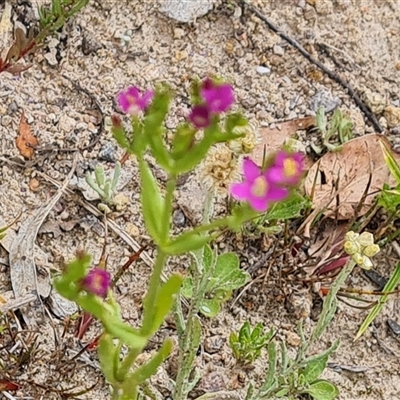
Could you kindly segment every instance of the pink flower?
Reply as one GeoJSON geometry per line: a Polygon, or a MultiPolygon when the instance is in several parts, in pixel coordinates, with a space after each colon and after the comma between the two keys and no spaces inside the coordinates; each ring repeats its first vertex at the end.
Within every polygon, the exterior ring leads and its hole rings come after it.
{"type": "Polygon", "coordinates": [[[194,126],[198,129],[206,128],[210,125],[211,121],[210,111],[206,105],[196,105],[198,106],[193,106],[193,107],[189,116],[189,119],[194,126]]]}
{"type": "Polygon", "coordinates": [[[139,89],[134,86],[132,86],[121,92],[117,95],[117,101],[122,111],[127,114],[133,115],[137,115],[140,111],[144,111],[148,106],[152,99],[154,95],[154,91],[147,91],[142,95],[139,89]]]}
{"type": "Polygon", "coordinates": [[[104,298],[107,294],[108,289],[111,283],[111,279],[110,274],[106,270],[95,267],[82,279],[81,283],[84,290],[88,292],[104,298]]]}
{"type": "Polygon", "coordinates": [[[209,77],[203,83],[200,92],[201,96],[205,102],[211,112],[216,113],[226,112],[231,106],[235,100],[232,86],[228,84],[222,84],[218,85],[213,82],[209,77]]]}
{"type": "Polygon", "coordinates": [[[268,176],[268,170],[264,171],[260,168],[249,158],[245,158],[243,164],[244,178],[245,178],[244,182],[233,184],[230,189],[231,194],[238,199],[247,201],[254,210],[258,212],[265,212],[271,203],[285,199],[288,195],[288,189],[278,186],[271,182],[268,176]]]}
{"type": "Polygon", "coordinates": [[[280,185],[287,185],[294,186],[299,183],[303,173],[304,169],[304,159],[302,153],[290,153],[283,151],[281,151],[276,154],[274,162],[272,166],[268,168],[268,178],[272,183],[280,185]]]}

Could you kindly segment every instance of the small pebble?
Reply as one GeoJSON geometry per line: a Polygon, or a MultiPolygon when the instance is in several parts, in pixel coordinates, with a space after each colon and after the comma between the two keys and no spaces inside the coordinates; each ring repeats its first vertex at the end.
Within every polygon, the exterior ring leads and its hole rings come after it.
{"type": "Polygon", "coordinates": [[[393,128],[400,124],[400,108],[393,106],[389,106],[385,108],[384,115],[387,121],[387,124],[389,128],[393,128]]]}
{"type": "Polygon", "coordinates": [[[273,48],[273,52],[275,55],[282,56],[284,55],[284,50],[281,46],[277,45],[276,44],[273,48]]]}
{"type": "Polygon", "coordinates": [[[185,216],[181,210],[179,208],[175,210],[173,214],[173,222],[175,226],[180,227],[184,227],[186,224],[186,220],[185,216]]]}
{"type": "Polygon", "coordinates": [[[99,153],[99,159],[107,162],[111,162],[113,163],[117,161],[118,160],[117,149],[115,145],[109,142],[106,142],[102,147],[99,153]]]}
{"type": "Polygon", "coordinates": [[[212,354],[216,353],[223,347],[225,340],[220,336],[213,336],[206,338],[204,342],[204,348],[207,353],[212,354]]]}
{"type": "Polygon", "coordinates": [[[262,66],[258,66],[256,71],[257,71],[258,74],[263,75],[269,75],[271,73],[271,69],[267,67],[262,66]]]}
{"type": "Polygon", "coordinates": [[[326,113],[328,113],[334,110],[341,104],[341,100],[337,97],[334,96],[330,91],[326,90],[320,90],[313,96],[310,102],[310,107],[315,113],[322,105],[324,108],[326,113]]]}
{"type": "Polygon", "coordinates": [[[29,188],[32,192],[36,192],[39,188],[40,187],[40,183],[36,178],[32,178],[29,183],[29,188]]]}

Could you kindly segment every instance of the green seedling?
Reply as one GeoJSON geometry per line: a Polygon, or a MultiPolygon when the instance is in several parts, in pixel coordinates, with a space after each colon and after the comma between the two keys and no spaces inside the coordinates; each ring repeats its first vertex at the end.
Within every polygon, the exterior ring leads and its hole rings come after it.
{"type": "MultiPolygon", "coordinates": [[[[234,253],[228,253],[216,255],[207,244],[204,248],[203,257],[199,258],[194,254],[194,258],[196,265],[196,270],[201,270],[204,278],[202,284],[204,296],[201,296],[202,300],[200,306],[200,311],[204,316],[213,317],[219,313],[222,303],[227,301],[231,297],[233,290],[240,288],[250,280],[250,276],[247,272],[240,270],[238,256],[234,253]]],[[[181,292],[183,296],[189,299],[193,297],[193,284],[192,277],[185,277],[181,292]]]]}
{"type": "Polygon", "coordinates": [[[266,334],[264,334],[264,327],[262,323],[258,323],[252,331],[249,321],[246,321],[239,330],[238,334],[234,332],[231,333],[229,339],[229,343],[237,362],[244,365],[251,364],[260,357],[262,348],[263,350],[274,335],[274,331],[272,329],[266,334]]]}
{"type": "MultiPolygon", "coordinates": [[[[317,110],[316,117],[316,123],[318,128],[321,133],[323,140],[323,146],[327,148],[330,151],[339,151],[342,145],[353,138],[353,125],[352,121],[345,117],[339,108],[334,111],[331,121],[328,123],[324,108],[325,107],[321,107],[317,110]],[[334,139],[334,143],[330,142],[334,139]]],[[[313,149],[317,154],[321,154],[322,148],[314,144],[312,144],[313,149]]]]}
{"type": "Polygon", "coordinates": [[[86,176],[86,181],[90,187],[98,193],[102,200],[107,204],[112,204],[114,197],[116,193],[116,189],[121,172],[121,164],[118,162],[116,162],[112,177],[108,177],[105,172],[104,168],[102,164],[98,164],[95,169],[93,179],[93,174],[87,173],[86,176]]]}

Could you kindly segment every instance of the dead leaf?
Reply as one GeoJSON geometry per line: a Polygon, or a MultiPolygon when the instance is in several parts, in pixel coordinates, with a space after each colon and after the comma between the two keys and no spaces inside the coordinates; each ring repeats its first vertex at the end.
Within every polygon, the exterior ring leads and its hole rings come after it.
{"type": "Polygon", "coordinates": [[[19,133],[16,139],[16,145],[20,152],[22,156],[29,159],[33,157],[34,151],[34,147],[38,146],[38,141],[35,136],[33,136],[31,128],[27,122],[23,111],[21,117],[19,128],[19,133]]]}
{"type": "Polygon", "coordinates": [[[5,391],[14,391],[19,389],[21,387],[18,384],[7,379],[0,379],[0,392],[5,391]]]}
{"type": "Polygon", "coordinates": [[[258,165],[262,165],[264,150],[264,145],[266,149],[266,154],[277,151],[282,148],[283,144],[299,130],[305,130],[316,125],[316,120],[315,115],[303,118],[277,123],[274,128],[261,128],[259,132],[262,142],[256,146],[252,154],[252,158],[258,165]]]}
{"type": "MultiPolygon", "coordinates": [[[[372,174],[371,183],[363,205],[358,213],[358,217],[364,215],[370,208],[376,196],[382,189],[384,182],[395,187],[396,183],[385,163],[379,142],[384,140],[390,149],[389,143],[382,135],[370,134],[346,142],[340,151],[327,153],[316,163],[309,170],[305,183],[305,190],[308,196],[313,194],[313,202],[317,210],[322,210],[326,207],[325,215],[333,217],[337,215],[339,220],[345,220],[352,219],[357,208],[367,188],[370,176],[372,174]],[[315,187],[313,192],[314,180],[315,187]]],[[[400,155],[393,154],[396,160],[400,163],[400,155]]]]}

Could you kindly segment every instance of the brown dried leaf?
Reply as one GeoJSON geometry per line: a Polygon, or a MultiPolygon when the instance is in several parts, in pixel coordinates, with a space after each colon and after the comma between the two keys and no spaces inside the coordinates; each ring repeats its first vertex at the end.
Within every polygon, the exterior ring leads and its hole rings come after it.
{"type": "Polygon", "coordinates": [[[18,64],[14,64],[9,67],[6,68],[7,72],[8,72],[14,75],[18,75],[19,73],[28,69],[33,65],[31,64],[24,65],[16,63],[18,64]]]}
{"type": "Polygon", "coordinates": [[[0,392],[5,391],[14,391],[19,389],[21,387],[18,384],[7,379],[0,379],[0,392]]]}
{"type": "Polygon", "coordinates": [[[22,156],[29,159],[33,157],[34,151],[34,147],[38,146],[38,141],[35,136],[33,136],[31,128],[27,122],[23,111],[21,117],[19,128],[19,133],[16,139],[16,145],[20,152],[22,156]]]}
{"type": "Polygon", "coordinates": [[[266,154],[277,151],[281,149],[286,140],[295,135],[298,130],[305,130],[316,125],[316,119],[313,115],[305,118],[296,119],[283,122],[277,123],[275,128],[261,128],[259,131],[262,141],[262,142],[256,145],[251,157],[260,166],[263,160],[264,145],[266,149],[266,154]]]}
{"type": "Polygon", "coordinates": [[[20,53],[20,49],[19,47],[15,42],[9,49],[6,56],[6,60],[9,61],[18,60],[20,53]]]}
{"type": "MultiPolygon", "coordinates": [[[[307,195],[313,195],[313,202],[317,210],[327,208],[325,215],[333,217],[337,215],[339,220],[345,220],[353,218],[356,210],[366,190],[371,175],[371,181],[366,198],[357,216],[362,216],[369,210],[376,196],[382,189],[384,182],[395,187],[396,183],[385,163],[379,142],[384,140],[390,148],[389,144],[383,136],[375,134],[371,134],[346,142],[340,151],[327,153],[316,163],[309,170],[305,183],[305,188],[307,195]],[[313,188],[315,180],[315,188],[313,188]]],[[[400,163],[400,155],[394,154],[395,159],[400,163]]]]}

